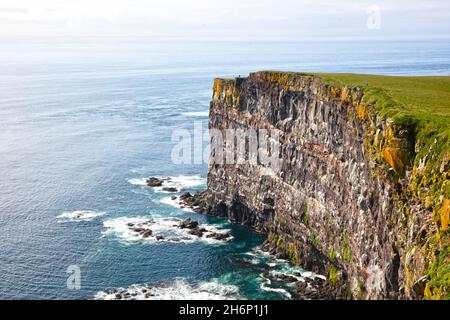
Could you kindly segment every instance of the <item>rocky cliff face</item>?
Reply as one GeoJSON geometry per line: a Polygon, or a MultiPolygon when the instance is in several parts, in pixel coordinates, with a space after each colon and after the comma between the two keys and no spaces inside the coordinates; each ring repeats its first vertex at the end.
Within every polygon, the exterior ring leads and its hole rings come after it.
{"type": "Polygon", "coordinates": [[[412,172],[418,170],[414,164],[415,143],[413,128],[396,124],[387,118],[369,114],[363,89],[340,87],[325,84],[319,76],[273,72],[259,72],[240,79],[216,79],[210,111],[209,127],[223,131],[230,128],[263,128],[276,130],[280,137],[280,169],[273,175],[264,175],[260,166],[248,162],[238,165],[226,165],[210,164],[207,197],[212,213],[255,228],[268,235],[268,245],[279,254],[308,269],[326,275],[332,285],[341,288],[346,297],[371,299],[390,298],[419,298],[423,296],[427,281],[425,276],[436,254],[425,240],[437,231],[431,213],[420,199],[407,192],[412,172]]]}

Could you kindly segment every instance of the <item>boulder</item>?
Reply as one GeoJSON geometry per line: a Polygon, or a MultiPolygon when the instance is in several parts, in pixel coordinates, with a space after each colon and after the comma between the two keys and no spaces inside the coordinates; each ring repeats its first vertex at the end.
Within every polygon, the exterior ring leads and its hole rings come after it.
{"type": "Polygon", "coordinates": [[[274,276],[275,280],[282,281],[287,283],[291,283],[299,281],[294,277],[289,275],[283,274],[277,274],[274,276]]]}
{"type": "Polygon", "coordinates": [[[145,239],[146,238],[150,237],[152,234],[152,230],[148,229],[146,230],[142,233],[142,235],[145,239]]]}
{"type": "Polygon", "coordinates": [[[147,185],[151,187],[157,187],[162,186],[163,182],[162,180],[155,177],[151,177],[146,180],[147,185]]]}
{"type": "Polygon", "coordinates": [[[230,234],[228,233],[219,233],[213,232],[209,234],[205,237],[210,238],[212,238],[218,240],[224,240],[230,237],[230,234]]]}
{"type": "Polygon", "coordinates": [[[191,229],[197,228],[199,224],[198,222],[193,220],[189,218],[185,220],[181,222],[180,221],[179,227],[182,229],[186,228],[191,229]]]}
{"type": "Polygon", "coordinates": [[[189,234],[194,235],[200,237],[202,237],[204,232],[200,229],[196,228],[191,230],[190,229],[189,234]]]}
{"type": "Polygon", "coordinates": [[[189,198],[193,198],[192,197],[191,193],[187,192],[183,193],[180,197],[180,200],[185,200],[189,198]]]}
{"type": "Polygon", "coordinates": [[[163,187],[162,190],[168,192],[178,192],[178,189],[174,187],[163,187]]]}

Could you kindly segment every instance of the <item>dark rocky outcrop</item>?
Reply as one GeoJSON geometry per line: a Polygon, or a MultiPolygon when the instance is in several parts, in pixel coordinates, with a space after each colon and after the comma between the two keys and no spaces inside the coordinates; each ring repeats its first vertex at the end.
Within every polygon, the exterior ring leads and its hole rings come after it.
{"type": "Polygon", "coordinates": [[[186,228],[191,229],[197,228],[199,224],[198,222],[193,220],[189,218],[180,222],[179,227],[182,229],[186,228]]]}
{"type": "Polygon", "coordinates": [[[162,186],[163,182],[164,181],[160,179],[155,177],[151,177],[146,180],[146,184],[151,187],[157,187],[162,186]]]}
{"type": "Polygon", "coordinates": [[[207,201],[207,197],[208,193],[206,189],[205,191],[199,191],[193,195],[188,192],[183,193],[179,198],[180,202],[183,207],[187,207],[193,210],[194,212],[210,214],[211,208],[211,207],[207,201]]]}
{"type": "Polygon", "coordinates": [[[175,193],[173,192],[178,192],[178,189],[174,187],[163,187],[162,190],[168,192],[175,193]]]}

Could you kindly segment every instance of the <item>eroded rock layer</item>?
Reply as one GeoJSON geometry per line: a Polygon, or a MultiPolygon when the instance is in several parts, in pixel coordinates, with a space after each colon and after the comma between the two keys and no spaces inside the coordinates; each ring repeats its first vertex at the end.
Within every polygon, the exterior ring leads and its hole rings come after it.
{"type": "Polygon", "coordinates": [[[431,213],[418,198],[410,196],[407,191],[413,165],[415,142],[412,127],[398,125],[387,118],[370,114],[366,105],[363,89],[340,87],[325,84],[319,76],[271,72],[257,72],[246,78],[215,80],[208,127],[221,130],[225,134],[225,129],[238,128],[276,129],[280,137],[280,169],[273,175],[266,175],[260,166],[248,161],[239,165],[209,164],[207,197],[211,212],[252,227],[268,235],[268,245],[279,254],[308,269],[325,275],[346,297],[379,299],[384,298],[422,298],[426,285],[426,275],[436,252],[428,252],[425,239],[436,232],[431,213]]]}

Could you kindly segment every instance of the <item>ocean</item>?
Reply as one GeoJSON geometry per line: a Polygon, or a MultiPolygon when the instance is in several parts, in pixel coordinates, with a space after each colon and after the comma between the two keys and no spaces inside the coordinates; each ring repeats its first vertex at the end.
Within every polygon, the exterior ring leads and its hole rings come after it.
{"type": "Polygon", "coordinates": [[[245,227],[231,224],[224,219],[200,215],[178,206],[171,193],[145,185],[145,177],[170,177],[178,192],[202,190],[206,187],[207,163],[175,164],[171,155],[176,142],[171,135],[178,130],[193,132],[195,122],[206,128],[213,78],[244,76],[253,71],[268,70],[362,73],[398,75],[450,75],[450,42],[446,40],[360,41],[311,41],[283,42],[162,40],[145,38],[23,38],[3,39],[0,57],[0,299],[113,299],[116,292],[128,293],[127,297],[158,299],[295,299],[292,285],[271,280],[268,274],[287,274],[301,279],[317,275],[266,255],[258,249],[265,237],[245,227]],[[230,232],[230,238],[225,241],[194,237],[176,226],[181,219],[192,218],[212,232],[230,232]],[[139,236],[129,226],[149,222],[164,238],[159,240],[139,236]]]}

